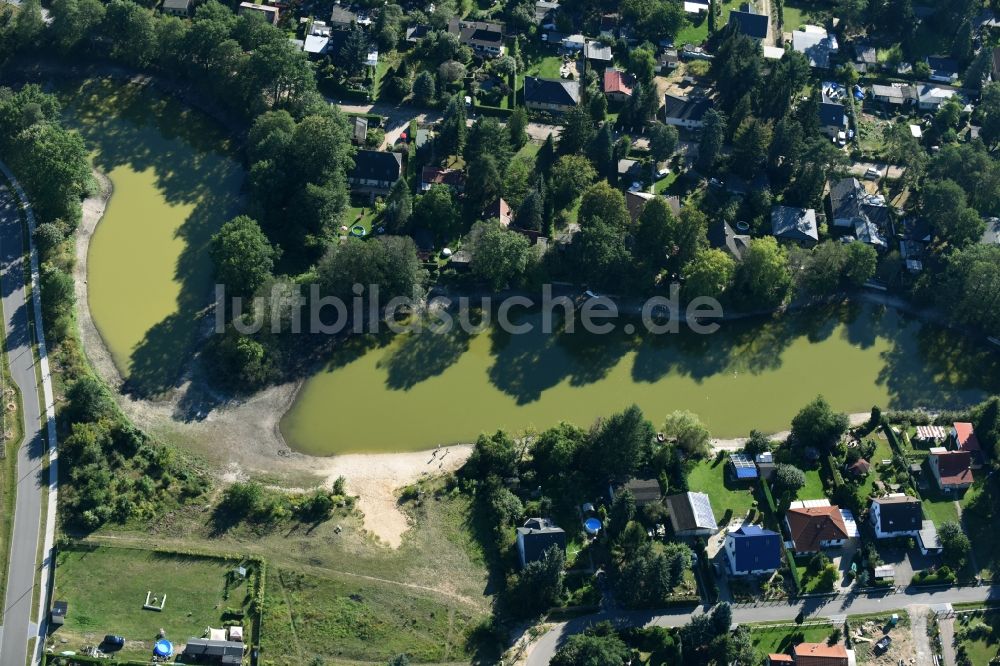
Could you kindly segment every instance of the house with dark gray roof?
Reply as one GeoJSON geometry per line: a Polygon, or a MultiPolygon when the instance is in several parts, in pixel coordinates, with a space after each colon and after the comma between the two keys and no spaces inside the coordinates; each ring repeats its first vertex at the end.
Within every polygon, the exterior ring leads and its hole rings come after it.
{"type": "Polygon", "coordinates": [[[746,36],[759,41],[766,39],[767,37],[769,25],[769,18],[766,14],[758,13],[752,5],[748,3],[741,6],[740,10],[731,10],[729,16],[728,24],[734,27],[736,31],[746,36]]]}
{"type": "Polygon", "coordinates": [[[708,226],[707,235],[710,247],[724,251],[737,261],[741,259],[744,253],[749,246],[750,235],[739,234],[725,221],[720,219],[708,226]]]}
{"type": "Polygon", "coordinates": [[[554,546],[565,552],[566,548],[566,538],[565,531],[546,518],[529,518],[522,527],[517,528],[517,547],[520,563],[522,568],[529,563],[541,560],[547,550],[554,546]]]}
{"type": "Polygon", "coordinates": [[[958,61],[952,58],[932,55],[927,57],[926,61],[931,71],[929,78],[933,81],[945,83],[955,83],[958,79],[960,67],[958,61]]]}
{"type": "Polygon", "coordinates": [[[415,43],[427,36],[431,29],[430,25],[419,24],[418,25],[410,26],[406,29],[405,37],[405,41],[409,43],[415,43]]]}
{"type": "MultiPolygon", "coordinates": [[[[632,478],[617,488],[619,492],[627,490],[632,494],[635,501],[635,505],[638,507],[661,503],[663,499],[662,491],[658,480],[654,479],[644,479],[632,478]]],[[[614,498],[615,492],[610,493],[612,499],[614,498]]]]}
{"type": "Polygon", "coordinates": [[[709,496],[704,493],[691,491],[666,497],[666,502],[672,527],[676,536],[705,536],[717,533],[719,529],[712,508],[709,496]]]}
{"type": "Polygon", "coordinates": [[[875,530],[876,537],[881,539],[905,536],[916,537],[921,528],[923,517],[921,502],[917,498],[907,496],[903,494],[895,494],[885,497],[873,499],[869,513],[869,518],[875,530]]]}
{"type": "Polygon", "coordinates": [[[495,57],[504,54],[504,47],[505,27],[503,23],[497,22],[475,21],[465,21],[458,18],[452,18],[448,25],[448,32],[459,37],[460,43],[470,47],[476,53],[483,56],[495,57]]]}
{"type": "Polygon", "coordinates": [[[665,98],[664,123],[689,129],[702,128],[704,115],[712,106],[711,100],[704,96],[691,96],[685,97],[671,94],[667,94],[665,98]]]}
{"type": "Polygon", "coordinates": [[[190,11],[192,0],[164,0],[162,7],[162,11],[167,14],[184,17],[188,15],[190,11]]]}
{"type": "Polygon", "coordinates": [[[330,18],[330,25],[335,28],[344,29],[349,28],[358,21],[358,17],[356,13],[338,3],[333,5],[330,18]]]}
{"type": "Polygon", "coordinates": [[[853,230],[856,238],[879,249],[887,248],[887,243],[884,230],[889,226],[890,220],[889,208],[883,195],[869,194],[857,178],[843,178],[830,186],[830,200],[834,227],[853,230]]]}
{"type": "Polygon", "coordinates": [[[545,79],[527,76],[524,80],[524,101],[528,109],[563,112],[577,105],[580,99],[580,85],[578,81],[563,79],[545,79]]]}
{"type": "Polygon", "coordinates": [[[369,150],[358,150],[354,158],[355,166],[348,175],[348,181],[352,192],[379,194],[387,193],[394,183],[400,178],[402,171],[402,157],[400,153],[369,150]]]}
{"type": "Polygon", "coordinates": [[[181,656],[185,659],[185,663],[222,664],[228,666],[235,666],[242,663],[244,648],[243,643],[233,641],[202,639],[189,639],[186,644],[181,656]]]}
{"type": "Polygon", "coordinates": [[[536,0],[534,7],[534,20],[536,24],[546,29],[554,29],[556,16],[560,6],[559,2],[555,0],[536,0]]]}
{"type": "Polygon", "coordinates": [[[815,210],[810,208],[801,208],[775,205],[772,209],[771,219],[772,223],[772,234],[778,239],[790,241],[806,246],[811,246],[818,243],[818,228],[815,210]]]}

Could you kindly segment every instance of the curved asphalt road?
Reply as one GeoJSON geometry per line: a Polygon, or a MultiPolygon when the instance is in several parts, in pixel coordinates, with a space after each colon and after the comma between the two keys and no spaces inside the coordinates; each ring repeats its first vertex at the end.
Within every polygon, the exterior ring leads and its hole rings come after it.
{"type": "MultiPolygon", "coordinates": [[[[795,602],[766,602],[758,604],[740,604],[733,607],[733,624],[775,621],[793,621],[800,612],[809,619],[826,618],[841,618],[848,615],[865,614],[904,609],[911,605],[993,601],[1000,599],[1000,586],[945,588],[928,592],[919,591],[869,595],[864,594],[811,598],[795,602]]],[[[607,620],[623,628],[631,626],[657,626],[672,627],[685,625],[695,613],[707,610],[701,607],[692,612],[685,610],[651,611],[625,611],[593,614],[556,625],[533,644],[525,662],[527,666],[546,666],[564,641],[571,635],[582,632],[593,623],[607,620]]]]}
{"type": "MultiPolygon", "coordinates": [[[[0,283],[7,352],[11,375],[20,390],[23,407],[24,436],[17,458],[17,488],[2,631],[0,635],[0,666],[25,666],[28,656],[28,640],[39,635],[38,627],[31,617],[33,600],[38,596],[34,583],[40,566],[36,560],[41,530],[43,493],[49,493],[48,522],[45,543],[50,544],[55,505],[54,430],[45,437],[32,342],[35,332],[29,321],[29,307],[33,308],[37,320],[40,310],[38,301],[28,303],[25,281],[30,269],[24,257],[24,229],[15,192],[0,177],[0,283]],[[52,454],[49,468],[44,464],[47,448],[52,454]]],[[[49,557],[43,554],[39,622],[45,615],[49,557]]],[[[48,380],[47,363],[43,362],[41,367],[47,404],[51,406],[51,389],[48,380]]],[[[35,271],[30,271],[33,283],[37,285],[37,257],[32,256],[35,271]]],[[[41,646],[37,644],[31,662],[36,663],[41,646]]],[[[44,345],[39,334],[40,352],[44,360],[44,345]]],[[[6,172],[6,167],[0,162],[0,171],[6,172]]]]}

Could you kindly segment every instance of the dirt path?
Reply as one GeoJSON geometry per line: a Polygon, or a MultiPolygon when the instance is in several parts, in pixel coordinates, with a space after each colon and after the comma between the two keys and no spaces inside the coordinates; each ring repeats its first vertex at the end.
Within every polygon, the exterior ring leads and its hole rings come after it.
{"type": "Polygon", "coordinates": [[[956,666],[957,662],[957,657],[955,649],[954,640],[955,635],[954,626],[955,621],[953,617],[941,618],[938,622],[943,659],[945,666],[956,666]]]}
{"type": "Polygon", "coordinates": [[[931,666],[933,662],[932,657],[933,652],[927,630],[928,626],[928,607],[924,605],[911,605],[908,609],[911,621],[911,631],[917,666],[931,666]]]}
{"type": "MultiPolygon", "coordinates": [[[[742,449],[750,438],[746,437],[741,438],[721,439],[712,439],[710,443],[714,451],[734,451],[742,449]]],[[[866,423],[870,417],[870,411],[848,414],[851,427],[855,427],[866,423]]],[[[775,433],[769,435],[770,440],[783,442],[791,435],[791,430],[786,430],[775,433]]]]}

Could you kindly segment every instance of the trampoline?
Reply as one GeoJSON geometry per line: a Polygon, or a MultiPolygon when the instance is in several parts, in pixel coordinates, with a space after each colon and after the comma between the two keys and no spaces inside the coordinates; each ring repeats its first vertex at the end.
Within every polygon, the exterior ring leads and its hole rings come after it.
{"type": "Polygon", "coordinates": [[[364,237],[367,233],[363,225],[358,224],[354,224],[350,229],[350,235],[357,237],[364,237]]]}

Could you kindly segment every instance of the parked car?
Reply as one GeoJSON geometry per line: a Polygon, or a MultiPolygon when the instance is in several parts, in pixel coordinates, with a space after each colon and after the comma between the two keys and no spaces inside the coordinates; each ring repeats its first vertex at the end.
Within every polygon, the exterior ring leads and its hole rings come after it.
{"type": "Polygon", "coordinates": [[[891,636],[886,635],[877,641],[874,646],[876,652],[883,652],[887,651],[892,642],[891,636]]]}

